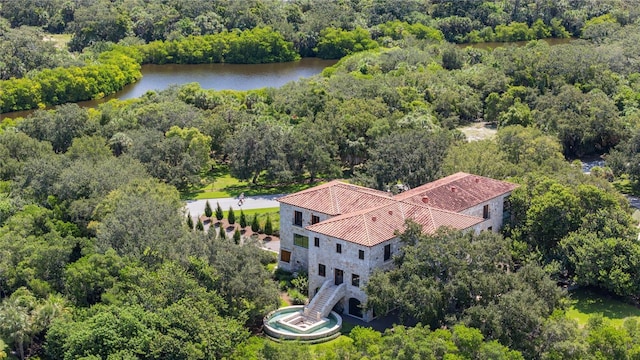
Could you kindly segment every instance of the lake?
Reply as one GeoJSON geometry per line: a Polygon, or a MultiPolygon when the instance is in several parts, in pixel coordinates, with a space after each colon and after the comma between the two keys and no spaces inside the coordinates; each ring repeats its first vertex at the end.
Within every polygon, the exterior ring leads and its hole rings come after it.
{"type": "MultiPolygon", "coordinates": [[[[335,64],[338,60],[324,60],[316,58],[305,58],[295,62],[260,64],[213,64],[179,65],[174,64],[160,65],[142,65],[142,71],[143,77],[140,81],[126,86],[123,90],[101,99],[79,102],[78,105],[85,107],[94,107],[112,99],[126,99],[139,97],[151,90],[162,90],[174,84],[181,85],[193,82],[198,82],[202,88],[220,90],[247,90],[268,87],[279,87],[289,82],[321,73],[323,69],[335,64]]],[[[23,117],[28,115],[35,110],[27,110],[0,114],[0,119],[23,117]]]]}
{"type": "MultiPolygon", "coordinates": [[[[78,105],[85,107],[93,107],[113,99],[126,99],[139,97],[151,90],[162,90],[174,84],[181,85],[193,82],[198,82],[202,88],[220,90],[247,90],[268,87],[280,87],[288,82],[318,74],[325,68],[335,64],[338,60],[324,60],[317,58],[305,58],[294,62],[262,64],[208,64],[186,65],[169,64],[165,65],[142,65],[142,71],[143,77],[140,81],[126,86],[123,90],[102,99],[78,102],[78,105]]],[[[482,49],[492,49],[502,46],[525,46],[529,41],[507,43],[495,42],[458,44],[462,48],[469,46],[482,49]]],[[[25,117],[35,110],[26,110],[0,114],[0,121],[5,118],[25,117]]],[[[569,43],[572,39],[542,39],[551,45],[564,44],[569,43]]]]}

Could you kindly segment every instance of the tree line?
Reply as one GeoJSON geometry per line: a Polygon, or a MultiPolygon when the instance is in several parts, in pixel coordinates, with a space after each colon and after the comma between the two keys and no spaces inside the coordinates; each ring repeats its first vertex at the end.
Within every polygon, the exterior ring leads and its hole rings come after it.
{"type": "MultiPolygon", "coordinates": [[[[410,35],[395,35],[394,44],[352,54],[319,75],[274,88],[245,91],[211,91],[192,84],[149,93],[137,99],[109,102],[90,110],[71,104],[52,110],[38,110],[27,118],[2,122],[0,135],[0,351],[21,358],[69,359],[81,357],[176,358],[381,358],[396,357],[445,358],[631,358],[638,350],[637,324],[630,320],[620,329],[596,317],[583,329],[565,316],[566,297],[557,282],[588,286],[631,301],[637,300],[639,247],[628,204],[607,180],[625,173],[636,180],[638,84],[638,30],[632,26],[617,26],[589,39],[552,47],[541,41],[492,51],[460,47],[438,41],[438,33],[417,26],[410,35]],[[385,190],[400,182],[413,187],[460,170],[517,182],[503,234],[443,232],[427,237],[414,228],[400,236],[408,244],[392,272],[376,274],[367,286],[371,300],[367,305],[381,314],[393,308],[423,324],[410,329],[399,327],[385,334],[359,329],[336,351],[324,355],[297,344],[275,345],[251,336],[265,313],[278,306],[278,288],[266,266],[274,257],[253,246],[242,246],[201,231],[191,231],[185,223],[179,194],[198,187],[213,165],[227,165],[234,176],[258,183],[284,183],[348,177],[353,182],[385,190]],[[611,167],[586,175],[565,157],[604,153],[613,149],[607,160],[611,167]],[[494,139],[469,142],[457,128],[481,119],[497,125],[494,139]]],[[[106,62],[123,54],[115,49],[101,54],[106,62]]],[[[394,23],[392,32],[405,25],[394,23]]]]}

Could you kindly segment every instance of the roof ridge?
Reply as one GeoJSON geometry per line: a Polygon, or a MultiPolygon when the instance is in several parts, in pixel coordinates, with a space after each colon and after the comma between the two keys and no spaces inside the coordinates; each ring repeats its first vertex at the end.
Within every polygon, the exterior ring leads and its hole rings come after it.
{"type": "Polygon", "coordinates": [[[365,228],[365,232],[366,238],[368,244],[372,243],[371,238],[369,231],[369,227],[367,226],[367,222],[365,217],[365,213],[363,213],[362,215],[361,213],[363,223],[365,228]]]}
{"type": "Polygon", "coordinates": [[[403,200],[425,191],[433,189],[438,187],[445,186],[450,183],[471,175],[473,174],[462,172],[458,172],[448,176],[432,181],[419,186],[396,195],[393,197],[399,200],[403,200]]]}
{"type": "MultiPolygon", "coordinates": [[[[340,207],[335,192],[334,188],[333,186],[329,188],[329,190],[331,199],[331,203],[334,211],[334,213],[338,214],[342,213],[340,211],[340,207]]],[[[339,186],[341,184],[336,184],[336,186],[339,186]]]]}

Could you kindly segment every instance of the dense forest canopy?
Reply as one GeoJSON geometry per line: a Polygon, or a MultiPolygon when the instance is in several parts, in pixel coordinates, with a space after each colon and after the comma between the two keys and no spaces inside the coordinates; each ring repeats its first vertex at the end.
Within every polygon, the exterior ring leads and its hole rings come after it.
{"type": "Polygon", "coordinates": [[[556,284],[589,287],[636,304],[640,293],[640,246],[629,206],[610,181],[637,190],[640,98],[638,7],[630,1],[180,1],[37,1],[0,0],[0,78],[0,109],[8,111],[101,96],[139,78],[141,63],[255,62],[286,61],[309,55],[344,58],[317,76],[273,88],[244,91],[212,91],[190,83],[126,101],[111,101],[91,110],[70,104],[0,123],[0,358],[105,359],[321,358],[326,359],[440,358],[545,359],[634,358],[640,351],[640,332],[633,318],[619,327],[598,316],[582,327],[566,315],[568,293],[556,284]],[[219,168],[253,184],[287,184],[339,178],[385,190],[399,183],[413,187],[460,170],[519,183],[511,198],[510,214],[502,233],[465,234],[446,230],[427,236],[412,224],[401,237],[407,247],[395,258],[396,270],[375,274],[366,287],[371,300],[365,305],[380,314],[394,309],[403,321],[421,323],[413,328],[398,326],[382,334],[361,327],[326,351],[299,344],[274,344],[256,336],[262,316],[279,305],[278,286],[267,266],[276,260],[269,252],[186,225],[181,198],[219,168]],[[487,50],[450,44],[456,42],[527,40],[568,36],[580,38],[554,47],[542,41],[487,50]],[[483,121],[496,124],[495,138],[469,142],[458,127],[483,121]],[[589,176],[567,158],[607,154],[607,168],[595,168],[589,176]],[[53,46],[45,33],[71,33],[70,52],[53,46]]]}

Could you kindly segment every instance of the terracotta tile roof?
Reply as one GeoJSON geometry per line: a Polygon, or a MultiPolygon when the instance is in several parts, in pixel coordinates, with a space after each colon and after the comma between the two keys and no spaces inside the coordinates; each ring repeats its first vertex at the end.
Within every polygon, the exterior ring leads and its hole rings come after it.
{"type": "Polygon", "coordinates": [[[417,204],[425,204],[431,207],[457,212],[464,210],[484,202],[511,191],[518,186],[515,184],[475,175],[460,172],[396,195],[394,199],[406,201],[417,204]]]}
{"type": "Polygon", "coordinates": [[[392,203],[395,202],[390,194],[385,192],[346,183],[338,180],[335,180],[324,184],[279,198],[279,202],[333,216],[352,212],[392,203]]]}
{"type": "Polygon", "coordinates": [[[466,229],[483,221],[484,219],[438,209],[422,205],[399,201],[392,203],[338,216],[307,227],[311,231],[369,247],[379,244],[396,236],[395,230],[402,232],[405,228],[405,221],[409,218],[422,226],[425,233],[432,233],[441,226],[448,226],[459,229],[466,229]]]}

